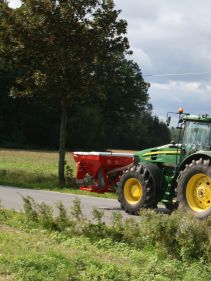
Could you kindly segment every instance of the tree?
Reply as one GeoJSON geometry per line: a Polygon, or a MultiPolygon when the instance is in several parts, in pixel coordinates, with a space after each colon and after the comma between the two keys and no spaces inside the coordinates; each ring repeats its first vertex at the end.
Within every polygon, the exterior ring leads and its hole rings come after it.
{"type": "Polygon", "coordinates": [[[103,66],[104,71],[99,71],[99,75],[102,73],[107,75],[102,75],[101,80],[105,87],[106,91],[106,100],[98,101],[91,99],[85,104],[76,106],[74,117],[70,121],[71,128],[70,133],[75,132],[71,136],[71,145],[78,148],[93,149],[117,148],[120,149],[135,149],[140,150],[144,148],[165,144],[170,141],[169,131],[166,125],[160,121],[157,117],[152,116],[152,106],[149,99],[148,90],[149,85],[143,79],[139,66],[132,61],[122,58],[103,66]],[[80,142],[77,140],[80,135],[80,142]],[[84,132],[83,135],[79,132],[84,132]]]}
{"type": "Polygon", "coordinates": [[[51,99],[55,100],[60,104],[61,114],[59,156],[59,183],[63,185],[65,181],[64,174],[65,154],[67,131],[68,114],[75,105],[91,94],[96,93],[98,98],[105,98],[106,91],[104,85],[101,84],[98,76],[101,66],[124,54],[129,48],[128,40],[125,36],[127,23],[124,20],[118,19],[120,11],[115,10],[113,0],[23,0],[21,7],[15,10],[10,9],[7,4],[1,4],[0,35],[0,40],[2,44],[0,48],[0,57],[11,60],[9,61],[14,68],[19,69],[15,84],[10,91],[10,95],[16,98],[19,97],[31,98],[48,103],[51,99]]]}

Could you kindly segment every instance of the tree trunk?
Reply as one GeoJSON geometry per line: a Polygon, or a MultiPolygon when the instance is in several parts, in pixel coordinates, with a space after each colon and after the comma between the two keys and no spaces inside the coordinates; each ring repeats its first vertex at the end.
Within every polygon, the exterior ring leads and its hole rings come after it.
{"type": "Polygon", "coordinates": [[[66,143],[67,131],[66,133],[67,127],[67,118],[68,120],[67,113],[67,106],[65,100],[62,100],[61,103],[61,119],[60,130],[60,134],[59,153],[59,171],[58,169],[59,183],[60,185],[64,185],[65,183],[65,157],[66,147],[66,143]]]}

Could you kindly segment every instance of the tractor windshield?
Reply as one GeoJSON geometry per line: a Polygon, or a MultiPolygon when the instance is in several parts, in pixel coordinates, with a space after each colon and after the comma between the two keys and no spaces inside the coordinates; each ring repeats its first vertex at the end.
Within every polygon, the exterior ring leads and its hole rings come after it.
{"type": "Polygon", "coordinates": [[[201,150],[210,150],[211,145],[210,134],[210,124],[206,123],[200,122],[187,121],[185,127],[183,138],[183,145],[187,147],[185,148],[190,148],[187,150],[191,150],[190,152],[201,150]]]}

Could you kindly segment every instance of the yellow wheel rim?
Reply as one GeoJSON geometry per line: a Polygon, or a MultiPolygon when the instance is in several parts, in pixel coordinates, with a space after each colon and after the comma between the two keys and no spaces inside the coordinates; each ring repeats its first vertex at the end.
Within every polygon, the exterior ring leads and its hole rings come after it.
{"type": "Polygon", "coordinates": [[[141,200],[142,196],[142,186],[139,180],[135,178],[130,178],[125,182],[124,189],[124,196],[126,200],[129,204],[136,204],[141,200]]]}
{"type": "Polygon", "coordinates": [[[197,212],[200,212],[208,210],[211,206],[211,179],[206,175],[202,173],[200,173],[191,177],[189,181],[188,182],[186,189],[186,198],[189,205],[191,209],[197,212]]]}

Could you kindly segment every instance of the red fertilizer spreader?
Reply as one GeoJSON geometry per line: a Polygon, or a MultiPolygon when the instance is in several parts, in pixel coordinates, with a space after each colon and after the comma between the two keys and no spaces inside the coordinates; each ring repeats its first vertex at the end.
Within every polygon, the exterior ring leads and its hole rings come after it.
{"type": "Polygon", "coordinates": [[[77,173],[76,180],[80,185],[80,189],[92,192],[102,193],[107,192],[111,192],[115,191],[115,187],[117,184],[121,175],[122,175],[123,171],[132,166],[134,159],[134,155],[132,154],[121,153],[103,152],[74,152],[73,155],[77,165],[77,173]]]}

